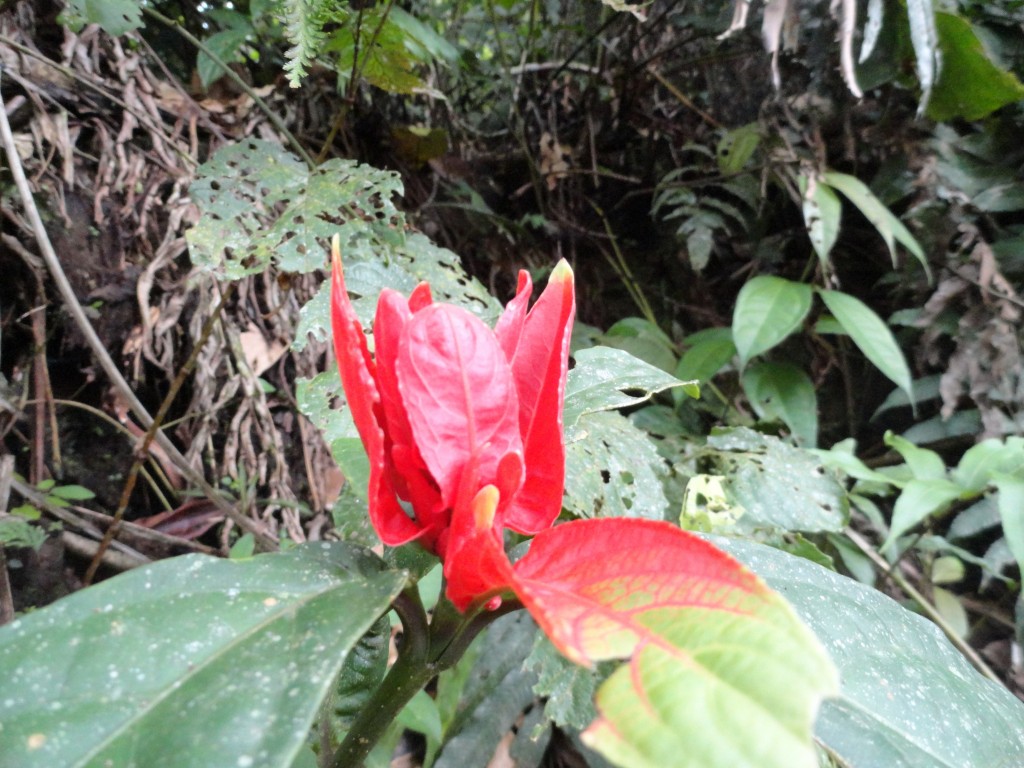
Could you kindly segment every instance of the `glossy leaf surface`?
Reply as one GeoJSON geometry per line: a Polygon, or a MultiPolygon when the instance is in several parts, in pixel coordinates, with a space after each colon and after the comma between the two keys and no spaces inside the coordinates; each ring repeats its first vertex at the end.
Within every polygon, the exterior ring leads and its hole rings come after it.
{"type": "Polygon", "coordinates": [[[990,60],[981,41],[968,20],[953,14],[941,12],[935,14],[935,26],[942,49],[943,66],[926,111],[930,118],[941,121],[961,117],[967,120],[979,120],[999,108],[1024,98],[1024,86],[1013,73],[1003,70],[990,60]]]}
{"type": "Polygon", "coordinates": [[[880,201],[866,184],[854,176],[836,172],[827,172],[824,176],[824,181],[831,187],[839,191],[850,200],[871,223],[882,237],[887,246],[895,267],[896,263],[895,242],[901,244],[919,261],[930,279],[930,269],[921,246],[901,221],[880,201]]]}
{"type": "Polygon", "coordinates": [[[787,426],[798,444],[810,448],[817,445],[818,425],[817,400],[814,386],[809,376],[797,366],[787,363],[763,362],[749,367],[744,373],[742,379],[743,387],[752,406],[761,418],[769,420],[780,420],[787,426]]]}
{"type": "Polygon", "coordinates": [[[876,590],[785,552],[752,542],[715,538],[714,542],[753,569],[790,602],[831,654],[840,672],[843,687],[839,696],[824,703],[815,728],[816,737],[849,768],[963,768],[967,766],[1016,767],[1024,753],[1024,705],[1005,689],[978,674],[935,625],[876,590]]]}
{"type": "Polygon", "coordinates": [[[0,630],[0,666],[7,670],[0,703],[4,763],[21,766],[144,765],[148,767],[192,765],[287,765],[302,746],[319,705],[350,649],[386,608],[405,580],[403,574],[385,570],[378,558],[343,544],[315,544],[282,553],[231,562],[197,555],[173,559],[128,572],[19,619],[0,630]]]}
{"type": "Polygon", "coordinates": [[[570,658],[587,665],[606,659],[632,658],[601,687],[597,700],[600,717],[584,735],[584,741],[621,766],[796,767],[817,765],[809,733],[821,698],[838,689],[834,669],[817,642],[784,602],[749,571],[701,539],[666,523],[636,520],[573,521],[537,535],[527,555],[516,564],[516,592],[555,645],[570,658]]]}
{"type": "Polygon", "coordinates": [[[601,411],[614,410],[638,404],[648,399],[654,394],[686,383],[620,349],[599,346],[580,350],[574,355],[576,364],[569,374],[566,388],[564,418],[566,428],[570,428],[584,415],[601,411]]]}
{"type": "Polygon", "coordinates": [[[813,293],[810,286],[773,276],[759,276],[747,281],[738,295],[732,321],[733,339],[743,367],[753,357],[769,350],[779,344],[799,327],[809,312],[813,293]]]}
{"type": "Polygon", "coordinates": [[[912,394],[912,382],[909,367],[891,331],[881,319],[865,304],[857,298],[842,292],[821,289],[820,295],[828,308],[864,355],[894,383],[908,393],[912,394]]]}

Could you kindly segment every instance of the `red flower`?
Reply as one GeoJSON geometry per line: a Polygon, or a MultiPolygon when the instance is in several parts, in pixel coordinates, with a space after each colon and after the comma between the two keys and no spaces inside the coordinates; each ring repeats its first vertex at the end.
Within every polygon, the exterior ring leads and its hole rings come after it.
{"type": "Polygon", "coordinates": [[[373,328],[374,352],[372,356],[347,294],[338,252],[335,246],[332,299],[334,344],[346,397],[370,461],[369,511],[372,524],[385,544],[396,546],[415,540],[443,558],[448,596],[461,611],[479,598],[511,585],[511,569],[502,547],[503,528],[531,535],[550,527],[560,512],[565,477],[562,414],[570,335],[575,306],[572,271],[564,260],[553,270],[547,287],[532,308],[528,307],[533,285],[527,272],[521,272],[516,293],[493,330],[468,311],[451,305],[433,303],[428,283],[419,284],[408,299],[388,288],[381,292],[373,328]]]}

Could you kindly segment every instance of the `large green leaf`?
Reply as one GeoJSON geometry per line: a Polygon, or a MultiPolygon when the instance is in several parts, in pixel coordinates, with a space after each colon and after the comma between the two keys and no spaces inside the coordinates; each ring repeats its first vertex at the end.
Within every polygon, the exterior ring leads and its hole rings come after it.
{"type": "Polygon", "coordinates": [[[812,448],[817,445],[818,425],[817,400],[814,386],[809,376],[800,368],[789,363],[760,362],[749,367],[742,376],[742,386],[752,406],[760,418],[770,420],[778,419],[786,424],[796,442],[803,447],[812,448]]]}
{"type": "Polygon", "coordinates": [[[832,663],[783,599],[736,562],[696,536],[663,522],[615,519],[570,522],[540,533],[527,554],[515,564],[515,591],[555,645],[571,659],[584,664],[629,657],[601,687],[596,698],[600,717],[584,733],[584,741],[615,763],[630,768],[811,768],[817,764],[811,738],[812,723],[821,698],[837,691],[838,683],[832,663]]]}
{"type": "Polygon", "coordinates": [[[601,342],[607,346],[623,350],[649,364],[667,372],[673,371],[677,363],[676,351],[670,338],[655,324],[643,318],[628,317],[614,323],[600,338],[601,342]]]}
{"type": "Polygon", "coordinates": [[[913,478],[922,480],[943,479],[947,476],[945,463],[941,456],[932,450],[917,446],[910,441],[887,430],[884,436],[884,441],[886,445],[893,448],[901,455],[911,472],[913,478]]]}
{"type": "Polygon", "coordinates": [[[743,367],[754,356],[769,350],[784,340],[799,327],[809,312],[813,295],[810,286],[774,276],[758,276],[747,282],[738,295],[732,321],[733,340],[743,367]]]}
{"type": "Polygon", "coordinates": [[[965,489],[977,492],[983,491],[995,475],[1006,475],[1024,478],[1024,437],[1010,436],[1004,441],[993,439],[988,439],[974,445],[964,453],[952,474],[952,478],[965,489]]]}
{"type": "Polygon", "coordinates": [[[745,428],[735,428],[708,437],[707,447],[714,451],[715,474],[725,475],[725,487],[730,500],[744,509],[737,525],[743,530],[766,529],[778,531],[840,531],[847,522],[848,503],[844,489],[823,466],[818,457],[809,451],[794,447],[775,437],[760,434],[745,428]]]}
{"type": "Polygon", "coordinates": [[[576,366],[569,372],[566,387],[564,413],[564,424],[568,428],[576,424],[581,416],[601,411],[614,410],[638,404],[650,398],[653,394],[678,386],[686,386],[689,382],[684,382],[623,350],[601,346],[581,350],[574,355],[576,366]]]}
{"type": "Polygon", "coordinates": [[[942,50],[943,66],[926,111],[930,118],[941,121],[959,117],[968,120],[979,120],[999,108],[1024,98],[1024,86],[1013,73],[1002,70],[988,58],[979,39],[967,20],[951,13],[936,13],[935,23],[942,50]]]}
{"type": "Polygon", "coordinates": [[[786,597],[824,645],[840,669],[841,695],[824,703],[815,728],[817,739],[838,757],[843,768],[1016,768],[1024,756],[1024,705],[1005,689],[980,676],[935,626],[878,591],[787,553],[751,542],[713,538],[714,543],[731,553],[786,597]]]}
{"type": "Polygon", "coordinates": [[[891,331],[879,317],[865,304],[857,298],[842,292],[821,289],[820,294],[827,307],[863,354],[892,381],[911,396],[913,391],[910,371],[905,359],[891,331]]]}
{"type": "Polygon", "coordinates": [[[236,765],[288,766],[302,746],[319,706],[351,648],[382,613],[404,584],[404,573],[384,570],[381,561],[367,552],[342,544],[318,543],[236,562],[193,555],[143,567],[82,591],[0,628],[0,665],[5,671],[0,702],[2,764],[19,767],[236,765]]]}
{"type": "Polygon", "coordinates": [[[688,347],[681,358],[675,372],[677,377],[684,380],[696,380],[702,382],[710,379],[736,356],[736,348],[732,338],[732,329],[723,327],[706,329],[691,335],[685,341],[688,347]]]}
{"type": "Polygon", "coordinates": [[[882,237],[888,247],[894,266],[897,264],[896,257],[895,242],[900,243],[919,261],[930,279],[930,269],[922,247],[909,231],[874,194],[868,186],[854,176],[836,172],[826,172],[823,180],[830,186],[845,195],[861,212],[876,229],[882,237]]]}
{"type": "Polygon", "coordinates": [[[999,476],[995,479],[998,490],[998,507],[1006,542],[1018,564],[1024,573],[1024,479],[1007,476],[999,476]]]}

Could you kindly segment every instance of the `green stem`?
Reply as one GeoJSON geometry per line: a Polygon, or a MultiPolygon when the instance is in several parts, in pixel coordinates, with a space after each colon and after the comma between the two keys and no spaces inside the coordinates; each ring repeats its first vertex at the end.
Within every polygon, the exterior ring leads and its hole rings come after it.
{"type": "Polygon", "coordinates": [[[404,707],[437,673],[437,669],[422,658],[417,658],[411,653],[402,653],[354,722],[331,762],[332,768],[360,768],[369,753],[404,707]]]}
{"type": "Polygon", "coordinates": [[[409,587],[394,604],[403,621],[403,644],[399,657],[352,725],[330,763],[331,768],[361,768],[365,759],[407,703],[439,673],[455,665],[481,630],[501,616],[523,607],[517,600],[508,600],[498,610],[461,614],[443,596],[435,607],[428,635],[424,612],[416,587],[409,587]]]}

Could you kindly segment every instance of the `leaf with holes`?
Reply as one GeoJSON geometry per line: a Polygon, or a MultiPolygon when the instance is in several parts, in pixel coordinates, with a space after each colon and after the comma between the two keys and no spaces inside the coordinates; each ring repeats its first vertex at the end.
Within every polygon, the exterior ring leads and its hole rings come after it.
{"type": "Polygon", "coordinates": [[[685,392],[689,382],[682,381],[625,351],[609,347],[598,346],[581,350],[574,355],[576,365],[568,374],[565,397],[564,422],[566,428],[571,428],[584,415],[636,405],[647,400],[655,394],[674,387],[683,387],[685,392]]]}
{"type": "Polygon", "coordinates": [[[143,26],[141,15],[141,7],[138,0],[67,0],[58,20],[62,24],[77,32],[86,24],[98,24],[107,34],[116,37],[143,26]]]}
{"type": "Polygon", "coordinates": [[[616,412],[601,412],[582,417],[573,430],[567,431],[566,448],[566,474],[564,508],[576,517],[643,517],[662,520],[669,509],[663,485],[666,472],[664,463],[651,439],[627,419],[616,412]]]}
{"type": "Polygon", "coordinates": [[[774,437],[760,434],[745,428],[736,428],[714,434],[708,438],[707,447],[714,451],[715,474],[727,476],[726,490],[731,501],[745,509],[738,522],[740,528],[746,530],[764,529],[777,531],[834,532],[842,530],[848,515],[848,501],[844,489],[824,467],[816,455],[810,451],[794,447],[774,437]]]}

